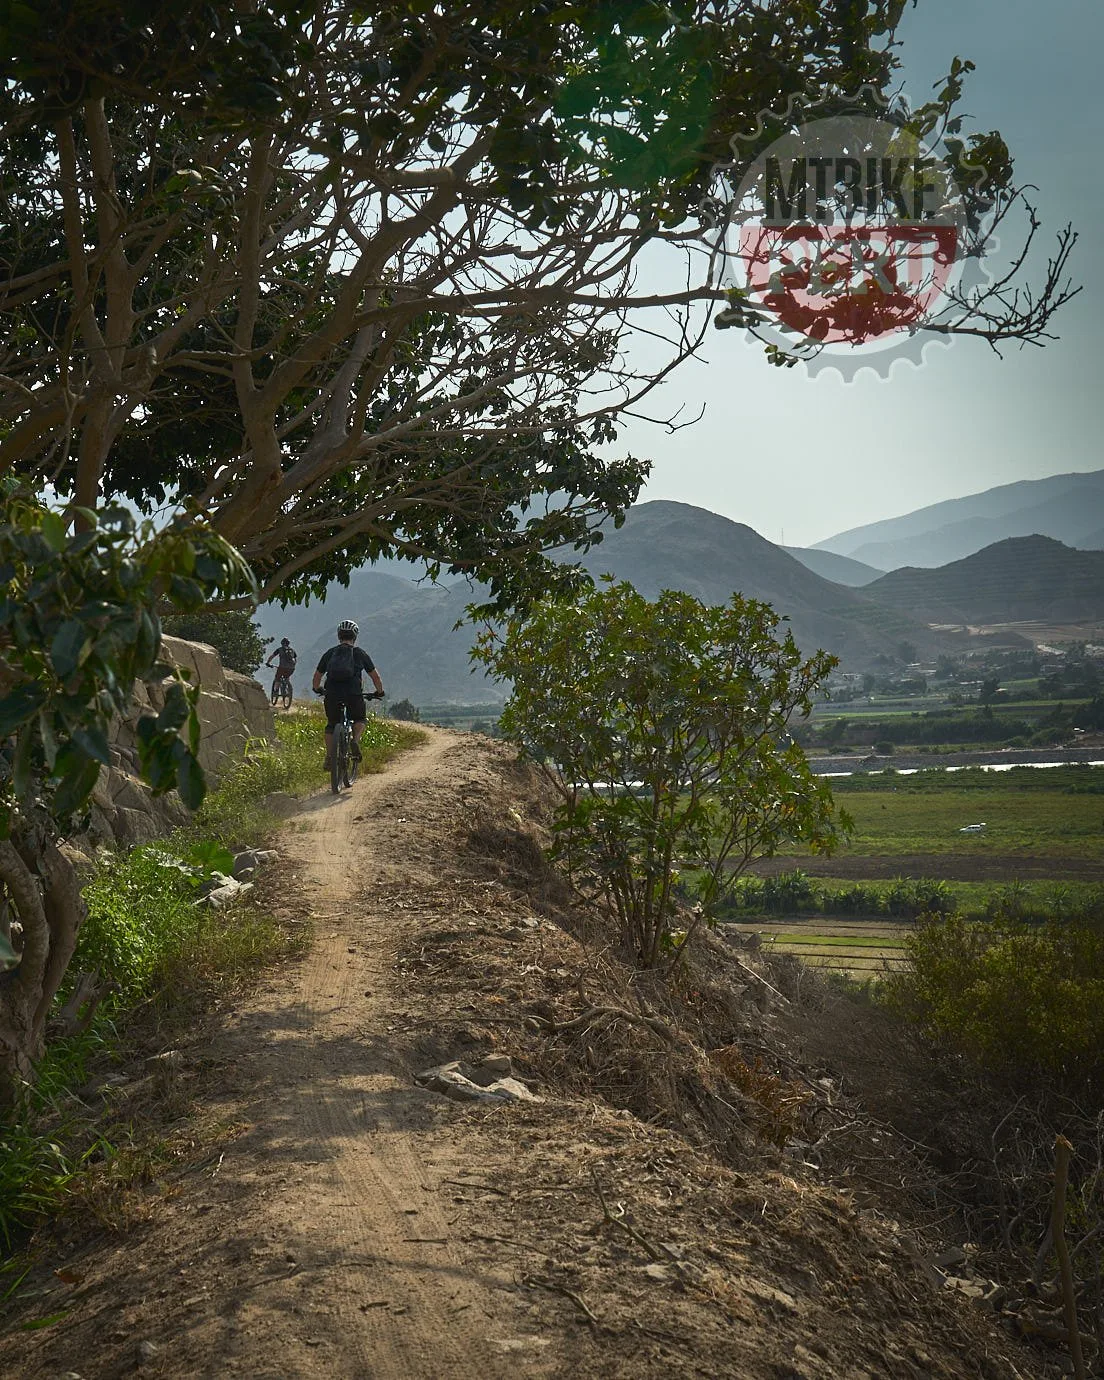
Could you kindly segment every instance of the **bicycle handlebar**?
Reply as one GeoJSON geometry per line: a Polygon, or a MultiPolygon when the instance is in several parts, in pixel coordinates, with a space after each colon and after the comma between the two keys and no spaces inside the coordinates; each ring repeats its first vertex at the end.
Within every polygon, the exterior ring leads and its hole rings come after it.
{"type": "MultiPolygon", "coordinates": [[[[369,694],[365,693],[363,698],[377,700],[385,697],[385,691],[375,691],[369,694]]],[[[314,689],[312,686],[312,692],[320,697],[324,697],[326,693],[325,688],[320,688],[314,689]]]]}

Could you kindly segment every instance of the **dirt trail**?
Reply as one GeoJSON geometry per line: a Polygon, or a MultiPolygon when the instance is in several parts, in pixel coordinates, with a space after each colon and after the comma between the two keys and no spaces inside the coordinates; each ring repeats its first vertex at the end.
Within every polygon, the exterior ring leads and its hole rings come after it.
{"type": "MultiPolygon", "coordinates": [[[[428,1162],[425,1132],[433,1120],[431,1097],[416,1087],[387,1044],[386,1027],[391,1005],[387,908],[373,906],[372,890],[383,874],[394,880],[385,834],[403,829],[379,804],[407,787],[425,788],[427,799],[445,772],[454,741],[437,736],[396,763],[385,776],[369,777],[341,797],[317,796],[285,828],[286,855],[302,867],[301,878],[318,926],[318,939],[295,984],[268,1006],[252,1032],[265,1043],[255,1060],[262,1089],[255,1128],[234,1148],[235,1158],[280,1162],[279,1192],[267,1192],[253,1218],[253,1234],[273,1241],[286,1232],[286,1252],[298,1268],[291,1277],[254,1290],[237,1317],[236,1348],[254,1376],[334,1375],[495,1377],[506,1374],[488,1338],[488,1282],[471,1277],[445,1243],[449,1234],[435,1189],[440,1176],[462,1172],[438,1146],[434,1163],[428,1162]],[[305,1328],[287,1328],[288,1313],[301,1315],[305,1328]]],[[[210,1337],[225,1361],[234,1355],[210,1337]]]]}
{"type": "MultiPolygon", "coordinates": [[[[202,1175],[189,1174],[150,1226],[138,1251],[131,1242],[115,1252],[118,1267],[133,1274],[121,1291],[110,1259],[92,1267],[72,1323],[0,1345],[0,1376],[76,1374],[92,1380],[132,1373],[142,1342],[154,1344],[139,1369],[163,1376],[218,1377],[233,1373],[274,1380],[324,1376],[414,1380],[420,1377],[491,1380],[518,1375],[515,1352],[527,1340],[497,1323],[495,1266],[465,1266],[449,1240],[440,1182],[471,1173],[473,1165],[452,1128],[452,1104],[415,1086],[392,1034],[402,997],[391,969],[398,890],[408,870],[419,875],[422,856],[407,822],[430,826],[453,811],[470,758],[457,736],[435,730],[424,745],[403,755],[382,775],[365,777],[343,795],[315,794],[284,824],[282,882],[291,903],[308,906],[317,938],[307,959],[243,1005],[204,1053],[225,1122],[243,1128],[202,1175]]],[[[553,1363],[547,1340],[526,1362],[526,1375],[542,1376],[553,1363]]]]}

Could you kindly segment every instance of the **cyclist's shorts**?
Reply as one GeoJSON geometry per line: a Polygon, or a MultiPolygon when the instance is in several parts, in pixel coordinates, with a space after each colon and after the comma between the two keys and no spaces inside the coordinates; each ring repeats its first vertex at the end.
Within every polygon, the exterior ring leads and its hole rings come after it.
{"type": "Polygon", "coordinates": [[[342,708],[346,703],[349,708],[349,720],[354,723],[366,721],[366,702],[363,694],[347,694],[336,696],[325,695],[324,700],[324,706],[327,717],[327,729],[331,729],[342,719],[342,708]]]}

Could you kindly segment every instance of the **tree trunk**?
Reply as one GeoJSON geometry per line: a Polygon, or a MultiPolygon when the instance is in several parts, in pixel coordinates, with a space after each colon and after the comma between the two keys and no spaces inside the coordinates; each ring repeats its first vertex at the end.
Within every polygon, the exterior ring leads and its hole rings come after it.
{"type": "Polygon", "coordinates": [[[0,977],[0,1109],[14,1105],[33,1076],[35,1066],[44,1053],[47,1017],[74,951],[85,912],[75,867],[42,828],[17,825],[11,839],[0,842],[0,882],[8,909],[9,923],[20,926],[18,934],[13,930],[13,946],[21,958],[18,967],[0,977]]]}

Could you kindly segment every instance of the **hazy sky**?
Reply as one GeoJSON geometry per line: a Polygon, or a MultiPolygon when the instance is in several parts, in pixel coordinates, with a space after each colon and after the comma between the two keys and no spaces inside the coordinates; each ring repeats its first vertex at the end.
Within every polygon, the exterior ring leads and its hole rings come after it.
{"type": "Polygon", "coordinates": [[[773,541],[805,546],[843,529],[1015,480],[1104,467],[1104,381],[1100,363],[1104,274],[1099,255],[1104,186],[1100,168],[1104,130],[1099,55],[1104,45],[1104,2],[1085,0],[921,0],[903,26],[906,96],[919,105],[956,54],[976,62],[961,108],[973,117],[966,130],[1000,129],[1014,153],[1017,181],[1036,184],[1045,248],[1068,219],[1081,231],[1071,273],[1085,288],[1054,323],[1061,338],[1043,349],[1010,349],[1000,361],[984,342],[966,338],[929,346],[920,368],[901,361],[884,382],[867,373],[847,385],[834,372],[812,380],[801,367],[777,371],[737,331],[711,332],[705,361],[687,363],[649,408],[654,413],[708,406],[702,422],[674,434],[644,423],[630,423],[622,437],[628,449],[655,462],[645,498],[679,499],[745,522],[773,541]]]}

